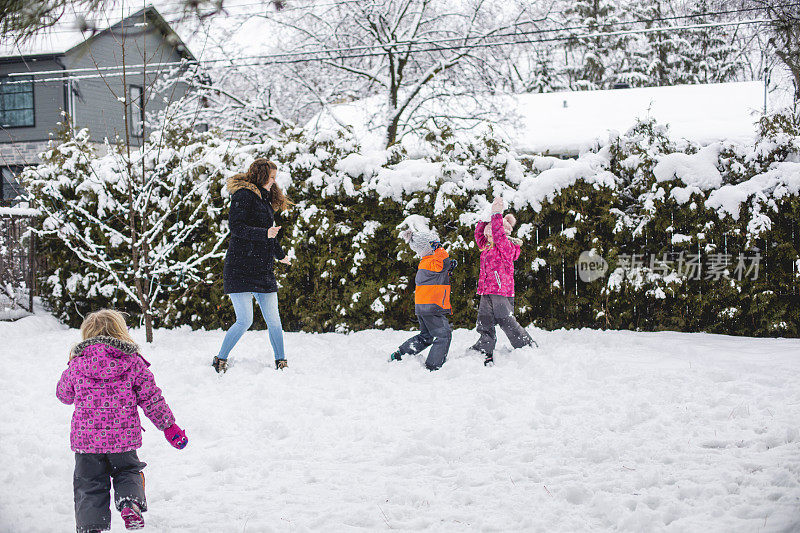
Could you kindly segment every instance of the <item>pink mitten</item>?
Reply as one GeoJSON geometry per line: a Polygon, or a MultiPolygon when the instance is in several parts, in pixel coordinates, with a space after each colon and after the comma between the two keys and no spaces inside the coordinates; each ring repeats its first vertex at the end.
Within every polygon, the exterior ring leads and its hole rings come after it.
{"type": "Polygon", "coordinates": [[[183,449],[187,445],[188,441],[184,430],[181,430],[177,424],[173,424],[173,425],[163,431],[168,442],[174,447],[178,449],[183,449]]]}
{"type": "Polygon", "coordinates": [[[502,213],[504,209],[504,202],[502,197],[496,197],[493,202],[491,208],[492,214],[495,214],[502,213]]]}

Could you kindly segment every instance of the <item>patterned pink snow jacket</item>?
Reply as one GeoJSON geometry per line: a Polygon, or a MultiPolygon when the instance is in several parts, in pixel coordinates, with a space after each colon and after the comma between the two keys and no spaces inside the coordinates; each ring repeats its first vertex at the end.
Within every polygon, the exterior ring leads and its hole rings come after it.
{"type": "Polygon", "coordinates": [[[480,258],[480,271],[477,294],[482,295],[498,295],[508,297],[514,297],[514,267],[513,262],[520,256],[521,247],[510,241],[504,231],[502,214],[493,214],[491,220],[491,228],[494,245],[490,249],[485,249],[489,244],[484,232],[487,223],[483,222],[478,223],[475,230],[475,239],[478,246],[482,250],[480,258]]]}
{"type": "Polygon", "coordinates": [[[74,357],[68,364],[57,385],[56,394],[61,402],[75,405],[71,426],[71,450],[80,453],[114,453],[135,450],[142,445],[141,426],[137,406],[141,406],[145,414],[159,430],[163,431],[176,421],[155,383],[153,374],[148,368],[149,364],[138,353],[138,346],[115,338],[102,336],[87,339],[73,348],[74,357]]]}

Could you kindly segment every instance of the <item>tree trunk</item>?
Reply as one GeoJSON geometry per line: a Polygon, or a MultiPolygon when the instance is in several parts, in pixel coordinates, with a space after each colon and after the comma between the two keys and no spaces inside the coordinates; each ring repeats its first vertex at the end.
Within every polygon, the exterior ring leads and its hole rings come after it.
{"type": "Polygon", "coordinates": [[[790,50],[788,51],[778,51],[776,54],[787,67],[790,71],[793,77],[795,91],[794,94],[794,102],[800,101],[800,60],[797,60],[792,57],[794,51],[790,50]]]}
{"type": "Polygon", "coordinates": [[[400,84],[400,77],[395,65],[396,59],[394,54],[390,51],[387,55],[388,56],[390,75],[389,98],[389,111],[387,115],[389,118],[389,123],[387,127],[386,149],[396,142],[399,119],[397,112],[399,88],[400,84]]]}
{"type": "MultiPolygon", "coordinates": [[[[134,284],[139,302],[139,306],[144,316],[146,335],[146,342],[151,343],[153,339],[152,328],[152,320],[149,299],[144,289],[144,285],[140,269],[142,255],[146,258],[146,243],[138,243],[137,219],[135,209],[135,201],[133,191],[135,185],[131,155],[130,114],[132,107],[127,81],[125,37],[125,25],[123,17],[120,43],[122,59],[122,85],[123,95],[122,102],[124,122],[126,159],[126,168],[128,177],[129,221],[129,229],[131,233],[131,247],[134,284]]],[[[140,234],[144,234],[145,230],[144,225],[140,234]]],[[[143,225],[145,217],[141,216],[143,225]]]]}
{"type": "Polygon", "coordinates": [[[390,122],[388,126],[387,131],[386,148],[388,148],[396,142],[398,128],[399,126],[399,117],[395,116],[390,122]]]}

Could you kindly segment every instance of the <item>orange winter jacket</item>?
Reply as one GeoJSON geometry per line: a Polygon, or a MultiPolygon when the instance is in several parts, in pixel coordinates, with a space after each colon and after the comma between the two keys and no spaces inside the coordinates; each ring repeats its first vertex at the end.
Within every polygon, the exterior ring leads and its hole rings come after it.
{"type": "Polygon", "coordinates": [[[423,257],[419,264],[415,280],[416,284],[415,299],[415,312],[419,315],[437,315],[452,314],[450,299],[450,268],[452,260],[443,248],[438,248],[430,255],[423,257]]]}

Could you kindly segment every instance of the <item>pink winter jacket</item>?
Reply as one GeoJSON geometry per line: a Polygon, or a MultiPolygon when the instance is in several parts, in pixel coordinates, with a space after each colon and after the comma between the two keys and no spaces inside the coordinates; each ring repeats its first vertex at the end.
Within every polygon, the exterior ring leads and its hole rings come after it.
{"type": "Polygon", "coordinates": [[[503,228],[503,214],[493,214],[491,220],[491,228],[494,245],[490,249],[485,249],[488,245],[488,240],[484,234],[486,222],[478,222],[475,231],[475,239],[478,246],[482,250],[480,258],[480,273],[477,292],[480,295],[498,295],[508,297],[514,297],[514,267],[513,262],[519,257],[521,248],[509,240],[503,228]]]}
{"type": "Polygon", "coordinates": [[[57,384],[56,395],[62,403],[75,405],[71,426],[71,450],[80,453],[114,453],[135,450],[142,445],[141,426],[137,406],[141,407],[146,415],[161,432],[175,423],[175,419],[156,384],[148,363],[140,356],[136,345],[111,337],[94,337],[80,343],[72,351],[76,355],[69,363],[57,384]]]}

